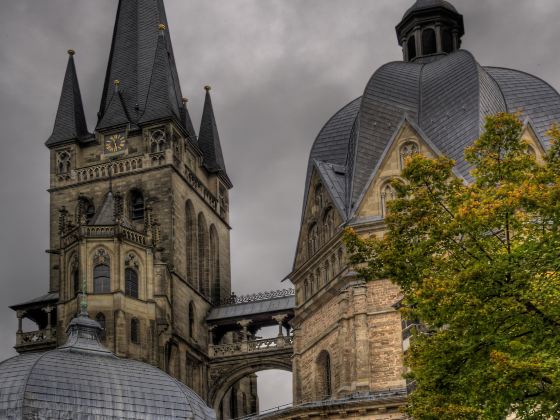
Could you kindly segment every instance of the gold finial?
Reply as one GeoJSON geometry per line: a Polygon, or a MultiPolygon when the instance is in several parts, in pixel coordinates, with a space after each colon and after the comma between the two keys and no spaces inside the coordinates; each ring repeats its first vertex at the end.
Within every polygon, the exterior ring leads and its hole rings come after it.
{"type": "Polygon", "coordinates": [[[204,85],[204,89],[208,92],[211,90],[211,86],[210,85],[206,85],[205,87],[204,85]]]}
{"type": "Polygon", "coordinates": [[[120,84],[120,80],[116,79],[115,81],[114,79],[114,85],[118,87],[120,84]]]}
{"type": "Polygon", "coordinates": [[[188,98],[184,97],[182,97],[182,103],[184,104],[188,103],[188,98]]]}
{"type": "Polygon", "coordinates": [[[162,23],[161,22],[158,26],[159,30],[162,31],[166,30],[166,25],[162,23]]]}
{"type": "Polygon", "coordinates": [[[74,56],[75,54],[75,50],[71,49],[70,49],[67,51],[70,56],[74,56]]]}

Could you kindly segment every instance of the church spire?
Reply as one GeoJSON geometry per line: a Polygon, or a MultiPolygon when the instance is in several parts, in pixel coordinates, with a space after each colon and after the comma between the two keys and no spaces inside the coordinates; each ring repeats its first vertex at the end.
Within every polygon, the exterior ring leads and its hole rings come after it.
{"type": "Polygon", "coordinates": [[[135,125],[161,118],[173,118],[181,122],[180,108],[182,95],[169,33],[163,0],[119,0],[117,15],[113,35],[112,43],[98,118],[97,130],[103,130],[122,125],[135,125]],[[166,85],[164,92],[159,92],[155,85],[166,85]],[[119,90],[115,89],[113,84],[116,79],[120,81],[119,90]]]}
{"type": "Polygon", "coordinates": [[[205,86],[206,94],[205,101],[199,134],[198,145],[203,153],[203,164],[211,173],[220,173],[223,177],[228,186],[232,186],[226,173],[225,163],[222,152],[221,145],[216,122],[210,94],[211,86],[205,86]]]}
{"type": "Polygon", "coordinates": [[[90,136],[87,127],[77,75],[74,60],[74,50],[68,50],[69,57],[58,108],[52,134],[45,144],[49,147],[54,146],[65,142],[84,139],[90,136]]]}

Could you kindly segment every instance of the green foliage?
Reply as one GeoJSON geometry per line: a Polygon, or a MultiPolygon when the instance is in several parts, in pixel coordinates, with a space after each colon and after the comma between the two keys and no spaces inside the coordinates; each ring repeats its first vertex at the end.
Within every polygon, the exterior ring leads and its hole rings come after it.
{"type": "Polygon", "coordinates": [[[550,129],[551,146],[543,162],[538,162],[521,138],[523,126],[516,115],[501,114],[487,118],[484,134],[466,151],[466,160],[473,165],[472,178],[467,183],[453,175],[454,162],[446,158],[430,159],[420,155],[410,156],[402,175],[405,182],[394,182],[398,197],[389,204],[386,235],[382,238],[362,238],[349,228],[346,233],[346,241],[353,263],[362,277],[369,280],[387,277],[402,287],[403,294],[403,316],[429,326],[429,333],[415,333],[405,361],[410,371],[408,379],[417,383],[406,410],[416,419],[502,419],[514,412],[519,419],[545,419],[560,418],[560,128],[550,129]]]}

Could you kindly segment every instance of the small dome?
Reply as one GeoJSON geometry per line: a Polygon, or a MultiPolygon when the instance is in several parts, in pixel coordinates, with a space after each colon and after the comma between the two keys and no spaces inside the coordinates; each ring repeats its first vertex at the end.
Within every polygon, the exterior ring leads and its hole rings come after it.
{"type": "Polygon", "coordinates": [[[0,363],[0,418],[21,419],[44,419],[48,418],[83,419],[101,418],[106,419],[215,419],[214,413],[196,393],[154,366],[128,359],[120,359],[100,344],[98,337],[101,327],[85,315],[81,315],[70,322],[68,342],[55,350],[39,353],[28,353],[17,356],[0,363]]]}
{"type": "Polygon", "coordinates": [[[415,4],[406,11],[403,17],[403,20],[407,18],[411,14],[414,12],[437,7],[442,7],[446,9],[455,13],[458,13],[457,9],[453,5],[447,1],[443,0],[417,0],[415,4]]]}

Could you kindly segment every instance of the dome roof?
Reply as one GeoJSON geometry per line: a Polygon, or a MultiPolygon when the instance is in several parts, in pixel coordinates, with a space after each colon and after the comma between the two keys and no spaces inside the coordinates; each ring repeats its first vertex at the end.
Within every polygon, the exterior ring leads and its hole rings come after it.
{"type": "MultiPolygon", "coordinates": [[[[420,135],[438,151],[456,161],[455,174],[470,180],[470,167],[464,159],[464,150],[481,134],[486,116],[500,112],[520,112],[522,119],[530,122],[544,147],[548,147],[546,133],[553,122],[560,122],[560,96],[556,90],[537,77],[515,70],[481,66],[468,51],[460,50],[429,63],[409,62],[391,62],[378,69],[367,84],[362,97],[345,106],[330,119],[319,134],[311,150],[308,166],[307,194],[311,172],[317,161],[345,166],[344,203],[348,213],[342,217],[352,217],[352,210],[357,207],[389,143],[405,119],[416,128],[420,135]]],[[[340,197],[340,182],[330,194],[340,197]]]]}
{"type": "Polygon", "coordinates": [[[441,7],[458,14],[458,12],[452,4],[447,1],[443,0],[417,0],[414,5],[409,8],[405,13],[403,17],[403,21],[407,17],[414,12],[437,7],[441,7]]]}
{"type": "Polygon", "coordinates": [[[72,321],[69,327],[69,339],[65,345],[54,350],[41,353],[28,353],[11,358],[0,364],[0,418],[18,418],[33,419],[56,418],[89,419],[93,418],[114,419],[215,419],[214,413],[196,393],[154,366],[132,360],[118,358],[98,342],[98,333],[101,329],[98,323],[82,315],[72,321]]]}

